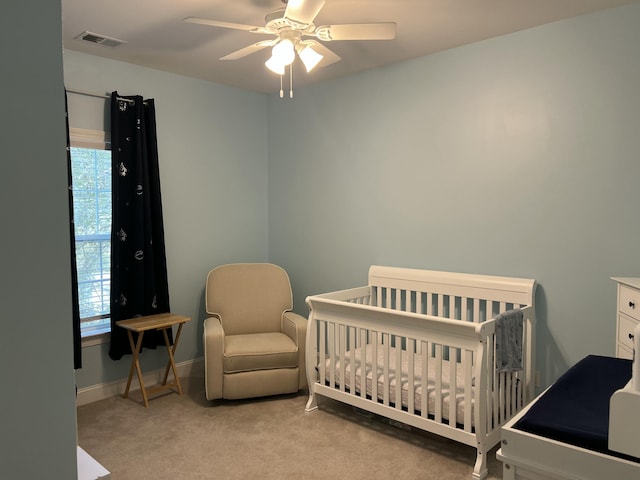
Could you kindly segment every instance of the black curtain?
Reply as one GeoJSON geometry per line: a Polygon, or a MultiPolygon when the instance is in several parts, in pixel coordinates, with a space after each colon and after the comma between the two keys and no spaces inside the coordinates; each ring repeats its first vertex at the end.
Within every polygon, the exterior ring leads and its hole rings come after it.
{"type": "Polygon", "coordinates": [[[72,309],[74,361],[74,369],[78,369],[82,368],[81,329],[81,325],[78,296],[78,281],[76,257],[76,249],[74,220],[72,174],[70,142],[69,119],[68,110],[67,93],[65,89],[65,110],[67,159],[68,175],[68,191],[70,227],[71,270],[72,288],[72,309]]]}
{"type": "MultiPolygon", "coordinates": [[[[112,194],[113,198],[111,248],[111,339],[109,355],[114,361],[131,352],[126,331],[115,324],[118,320],[170,311],[164,237],[156,131],[155,108],[153,99],[144,100],[141,96],[121,96],[113,91],[111,99],[112,194]]],[[[162,333],[153,330],[145,333],[142,347],[153,348],[164,343],[162,333]]]]}

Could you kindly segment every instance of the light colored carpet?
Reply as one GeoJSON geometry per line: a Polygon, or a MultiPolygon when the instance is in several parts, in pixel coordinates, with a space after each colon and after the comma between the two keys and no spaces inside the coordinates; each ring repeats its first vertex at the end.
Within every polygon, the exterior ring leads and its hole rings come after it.
{"type": "MultiPolygon", "coordinates": [[[[182,378],[184,394],[166,393],[151,400],[148,410],[142,405],[139,391],[134,391],[130,399],[115,397],[78,407],[78,444],[110,471],[114,480],[143,479],[283,479],[293,478],[316,479],[346,478],[350,479],[470,479],[476,454],[473,448],[414,429],[393,425],[380,417],[359,413],[349,406],[320,397],[318,411],[305,413],[306,394],[279,396],[254,400],[209,402],[205,399],[202,377],[182,378]]],[[[489,480],[502,479],[502,464],[496,460],[494,448],[489,454],[489,480]]]]}

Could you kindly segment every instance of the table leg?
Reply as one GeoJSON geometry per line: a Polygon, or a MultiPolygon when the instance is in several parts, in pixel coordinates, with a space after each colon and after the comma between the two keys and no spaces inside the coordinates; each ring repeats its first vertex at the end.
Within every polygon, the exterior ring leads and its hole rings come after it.
{"type": "Polygon", "coordinates": [[[139,353],[141,348],[144,331],[139,333],[137,342],[134,346],[132,331],[128,330],[127,332],[129,341],[133,356],[126,388],[123,397],[128,398],[129,391],[134,371],[135,368],[137,374],[145,407],[148,407],[148,401],[145,388],[140,365],[139,360],[139,353]]]}
{"type": "MultiPolygon", "coordinates": [[[[173,346],[171,352],[174,356],[184,323],[180,323],[175,337],[173,346]]],[[[171,365],[168,361],[165,371],[165,373],[163,381],[163,385],[167,383],[168,376],[171,365]]],[[[168,339],[165,339],[166,345],[168,345],[168,339]]]]}
{"type": "Polygon", "coordinates": [[[174,382],[179,394],[182,395],[182,391],[178,376],[176,370],[174,359],[174,355],[180,335],[183,324],[180,324],[174,341],[173,347],[171,347],[170,343],[168,338],[167,329],[163,329],[163,333],[169,359],[166,367],[163,381],[163,385],[167,384],[169,369],[171,368],[173,372],[174,378],[174,382]]]}

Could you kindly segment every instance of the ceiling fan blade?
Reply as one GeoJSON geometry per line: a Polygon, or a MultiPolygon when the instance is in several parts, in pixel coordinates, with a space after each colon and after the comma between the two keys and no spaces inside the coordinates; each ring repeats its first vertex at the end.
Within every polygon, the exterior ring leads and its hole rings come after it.
{"type": "Polygon", "coordinates": [[[213,20],[206,19],[194,17],[188,17],[184,18],[185,22],[225,28],[248,31],[259,33],[268,33],[264,27],[241,24],[236,23],[213,20]]]}
{"type": "Polygon", "coordinates": [[[270,40],[258,42],[233,52],[224,56],[219,59],[221,60],[236,60],[257,52],[267,47],[272,46],[277,43],[277,39],[273,40],[270,40]]]}
{"type": "Polygon", "coordinates": [[[322,8],[325,4],[325,0],[288,0],[287,6],[285,10],[284,18],[293,22],[305,25],[311,24],[322,8]]]}
{"type": "Polygon", "coordinates": [[[321,43],[313,40],[306,40],[302,42],[302,43],[313,48],[315,51],[323,56],[323,59],[318,63],[318,67],[324,67],[340,61],[341,57],[336,54],[331,50],[321,43]]]}
{"type": "Polygon", "coordinates": [[[387,22],[383,23],[353,24],[332,25],[321,26],[316,29],[314,33],[318,38],[324,41],[345,40],[391,40],[395,38],[396,30],[396,24],[392,22],[387,22]]]}

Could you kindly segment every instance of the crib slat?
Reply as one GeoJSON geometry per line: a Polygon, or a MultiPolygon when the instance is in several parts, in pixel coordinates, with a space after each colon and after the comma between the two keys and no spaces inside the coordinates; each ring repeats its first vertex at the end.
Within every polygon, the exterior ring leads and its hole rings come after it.
{"type": "Polygon", "coordinates": [[[455,426],[457,422],[457,384],[457,348],[450,347],[449,352],[449,368],[450,372],[449,387],[449,425],[455,426]]]}
{"type": "Polygon", "coordinates": [[[378,287],[380,286],[376,287],[375,286],[376,296],[376,306],[379,307],[383,307],[383,291],[382,287],[378,287]]]}
{"type": "Polygon", "coordinates": [[[516,407],[516,412],[520,410],[524,404],[524,392],[523,388],[524,378],[520,379],[516,384],[516,402],[515,409],[516,407]]]}
{"type": "Polygon", "coordinates": [[[334,389],[336,384],[335,379],[335,324],[332,322],[328,324],[328,338],[329,356],[330,378],[330,386],[334,389]]]}
{"type": "Polygon", "coordinates": [[[518,409],[518,387],[520,383],[520,376],[521,372],[514,372],[512,378],[513,378],[512,383],[512,398],[510,416],[511,417],[517,413],[518,409]]]}
{"type": "Polygon", "coordinates": [[[502,374],[498,372],[495,372],[496,380],[496,387],[493,394],[493,423],[494,427],[499,424],[500,420],[500,402],[501,392],[503,389],[503,384],[504,378],[502,374]]]}
{"type": "Polygon", "coordinates": [[[511,382],[512,378],[512,372],[504,372],[505,382],[505,389],[503,394],[504,398],[504,406],[501,410],[501,423],[505,421],[509,417],[510,413],[511,392],[512,384],[511,382]]]}
{"type": "Polygon", "coordinates": [[[346,344],[346,326],[342,325],[338,325],[338,350],[340,369],[340,376],[339,374],[340,382],[339,391],[345,391],[346,377],[346,362],[345,358],[346,344]]]}
{"type": "Polygon", "coordinates": [[[367,330],[361,327],[360,332],[360,341],[359,345],[361,349],[360,389],[360,395],[362,398],[366,398],[367,386],[367,365],[366,344],[367,330]]]}
{"type": "Polygon", "coordinates": [[[509,390],[507,396],[508,399],[506,412],[506,416],[505,420],[511,418],[516,399],[515,397],[516,377],[516,372],[509,372],[509,390]]]}
{"type": "Polygon", "coordinates": [[[383,403],[388,406],[390,402],[390,377],[389,358],[390,352],[389,353],[390,344],[390,335],[385,333],[384,332],[382,336],[383,340],[383,380],[382,384],[383,388],[383,403]]]}
{"type": "Polygon", "coordinates": [[[427,315],[433,315],[433,294],[429,292],[426,294],[427,298],[426,301],[427,299],[426,311],[427,315]]]}
{"type": "Polygon", "coordinates": [[[502,402],[504,406],[501,408],[500,415],[501,424],[509,417],[510,413],[511,389],[511,384],[512,374],[509,372],[504,372],[504,383],[503,402],[502,402]]]}
{"type": "Polygon", "coordinates": [[[326,357],[327,359],[326,350],[326,329],[327,327],[326,322],[318,322],[319,328],[319,355],[318,362],[319,360],[319,378],[322,385],[324,385],[326,380],[326,357]]]}
{"type": "Polygon", "coordinates": [[[495,364],[494,356],[495,344],[495,338],[492,334],[486,346],[486,359],[485,364],[483,367],[488,373],[487,383],[488,383],[486,391],[483,395],[486,395],[486,416],[487,426],[486,424],[487,431],[490,431],[493,418],[493,395],[490,393],[496,389],[495,370],[494,366],[495,364]]]}
{"type": "Polygon", "coordinates": [[[402,337],[395,336],[395,379],[395,405],[396,409],[401,410],[402,408],[402,341],[402,337]]]}
{"type": "Polygon", "coordinates": [[[464,431],[471,432],[472,410],[472,392],[473,388],[472,381],[473,364],[472,363],[472,351],[466,349],[463,356],[464,374],[464,402],[465,406],[464,413],[464,431]]]}
{"type": "Polygon", "coordinates": [[[494,405],[497,411],[495,413],[496,422],[496,426],[501,424],[504,415],[504,411],[506,407],[505,403],[506,397],[507,383],[507,374],[504,372],[499,372],[499,385],[496,402],[494,405]]]}
{"type": "Polygon", "coordinates": [[[357,347],[357,342],[356,327],[352,326],[349,326],[348,329],[347,333],[348,339],[348,350],[352,351],[353,350],[357,347]]]}
{"type": "Polygon", "coordinates": [[[421,392],[422,390],[421,401],[421,416],[427,418],[428,414],[429,381],[428,368],[429,349],[428,342],[422,340],[421,344],[421,348],[422,356],[421,354],[422,367],[421,392]]]}
{"type": "Polygon", "coordinates": [[[460,314],[460,318],[461,320],[466,322],[468,317],[468,313],[467,309],[468,299],[465,297],[461,297],[460,301],[461,309],[460,314]]]}
{"type": "Polygon", "coordinates": [[[480,323],[481,320],[480,315],[480,300],[476,299],[473,299],[473,321],[476,323],[480,323]]]}
{"type": "Polygon", "coordinates": [[[455,313],[455,303],[456,297],[453,295],[449,295],[449,309],[447,317],[451,319],[455,319],[456,318],[455,313]]]}
{"type": "Polygon", "coordinates": [[[495,369],[495,337],[492,337],[491,344],[487,346],[490,351],[489,357],[491,357],[492,363],[487,362],[488,376],[489,374],[491,388],[489,390],[488,395],[489,399],[487,405],[488,411],[487,416],[487,420],[489,423],[489,430],[497,422],[496,415],[496,403],[499,386],[499,376],[495,369]]]}
{"type": "Polygon", "coordinates": [[[414,377],[415,369],[414,363],[415,339],[407,339],[408,370],[407,383],[407,404],[408,412],[413,414],[415,411],[415,384],[414,377]]]}
{"type": "Polygon", "coordinates": [[[442,421],[442,352],[442,344],[436,344],[435,348],[435,408],[434,416],[436,422],[441,423],[442,421]]]}
{"type": "Polygon", "coordinates": [[[379,374],[378,357],[379,333],[377,332],[371,332],[372,336],[371,341],[373,348],[371,363],[372,361],[372,400],[377,403],[379,398],[378,391],[378,380],[379,374]]]}

